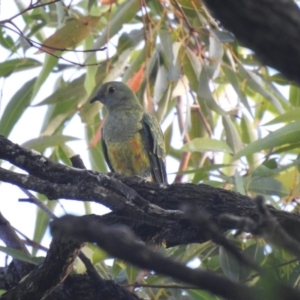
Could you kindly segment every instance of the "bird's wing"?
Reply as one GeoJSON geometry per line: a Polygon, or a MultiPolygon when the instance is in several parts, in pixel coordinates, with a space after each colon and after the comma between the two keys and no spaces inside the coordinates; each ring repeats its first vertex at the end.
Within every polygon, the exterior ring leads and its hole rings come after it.
{"type": "Polygon", "coordinates": [[[151,172],[153,181],[160,183],[167,183],[167,179],[165,163],[165,150],[164,137],[160,127],[156,119],[145,112],[142,119],[142,126],[141,133],[143,140],[144,144],[149,155],[150,162],[151,166],[151,172]]]}
{"type": "Polygon", "coordinates": [[[111,171],[111,172],[115,172],[113,168],[111,162],[110,164],[108,153],[107,147],[105,141],[103,137],[103,127],[101,130],[101,141],[102,151],[106,162],[108,166],[111,171]]]}

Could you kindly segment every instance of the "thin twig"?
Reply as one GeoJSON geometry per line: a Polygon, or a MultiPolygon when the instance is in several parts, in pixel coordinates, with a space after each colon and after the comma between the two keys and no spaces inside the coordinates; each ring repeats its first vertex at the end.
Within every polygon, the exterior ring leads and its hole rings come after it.
{"type": "Polygon", "coordinates": [[[24,241],[26,245],[30,246],[39,250],[41,250],[47,252],[49,249],[46,247],[45,247],[29,238],[23,233],[19,230],[17,228],[13,227],[16,232],[24,238],[24,241]]]}
{"type": "Polygon", "coordinates": [[[48,215],[49,217],[54,219],[57,218],[55,214],[37,198],[31,193],[27,190],[21,187],[18,187],[30,198],[20,199],[18,200],[21,202],[27,202],[32,203],[36,205],[48,215]]]}
{"type": "MultiPolygon", "coordinates": [[[[35,9],[39,7],[45,6],[53,4],[57,2],[59,2],[62,0],[54,0],[49,2],[43,3],[38,5],[32,4],[32,1],[29,6],[20,12],[13,16],[8,19],[7,19],[0,21],[0,25],[3,24],[4,24],[25,13],[28,11],[35,9]]],[[[39,2],[38,0],[37,4],[39,2]]]]}

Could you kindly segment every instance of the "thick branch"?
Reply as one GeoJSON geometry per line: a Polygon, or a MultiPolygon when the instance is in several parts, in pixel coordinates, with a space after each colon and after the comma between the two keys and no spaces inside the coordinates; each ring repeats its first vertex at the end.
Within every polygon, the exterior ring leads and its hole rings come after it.
{"type": "MultiPolygon", "coordinates": [[[[105,205],[111,208],[113,212],[104,216],[85,216],[81,218],[84,222],[92,220],[92,227],[100,230],[104,224],[120,224],[129,226],[143,239],[165,240],[168,246],[173,245],[204,241],[211,238],[225,245],[224,241],[215,232],[213,226],[210,230],[211,234],[207,234],[208,226],[201,226],[181,210],[183,204],[198,211],[205,211],[211,219],[217,221],[220,214],[229,213],[237,216],[248,217],[255,221],[259,220],[261,214],[251,199],[237,193],[204,185],[182,184],[174,184],[166,186],[148,182],[141,182],[140,178],[105,175],[94,172],[72,168],[56,163],[37,153],[21,147],[0,136],[0,158],[5,159],[22,169],[27,171],[30,175],[20,174],[0,168],[0,180],[43,193],[49,197],[87,201],[94,201],[105,205]]],[[[31,299],[32,295],[43,297],[51,292],[59,283],[63,282],[70,270],[71,263],[77,255],[81,244],[54,240],[48,254],[42,265],[30,273],[16,288],[9,291],[4,295],[2,299],[31,299]],[[64,256],[56,257],[63,250],[64,256]],[[49,273],[52,280],[48,280],[49,273]]],[[[223,278],[212,277],[208,274],[200,274],[186,275],[184,279],[178,275],[178,265],[174,273],[174,265],[170,266],[169,272],[159,268],[165,264],[157,257],[153,259],[158,263],[157,272],[169,275],[177,273],[176,278],[182,280],[191,279],[190,283],[215,292],[220,295],[237,299],[245,292],[244,287],[224,284],[230,289],[224,292],[221,288],[212,290],[212,285],[207,283],[206,276],[219,283],[223,282],[223,278]],[[204,281],[193,281],[194,275],[198,278],[204,278],[204,281]],[[232,287],[236,292],[231,293],[232,287]]],[[[286,231],[295,238],[299,240],[300,217],[295,214],[281,212],[269,207],[272,214],[286,231]]],[[[134,243],[134,249],[128,252],[135,255],[125,258],[139,266],[152,269],[152,265],[142,265],[133,259],[142,259],[143,255],[136,257],[136,253],[144,253],[137,250],[139,244],[134,243]]],[[[99,243],[105,249],[110,249],[111,254],[125,259],[118,251],[119,247],[99,243]]],[[[114,237],[114,241],[124,239],[129,236],[127,231],[116,235],[111,231],[107,232],[114,237]]],[[[236,223],[229,220],[220,227],[221,231],[236,227],[236,223]]],[[[280,292],[290,293],[289,299],[296,299],[293,291],[281,286],[280,292]]],[[[89,222],[84,225],[74,227],[85,230],[88,226],[89,222]]],[[[249,299],[253,299],[255,291],[249,291],[249,299]]],[[[135,239],[130,237],[130,244],[135,239]]],[[[84,231],[83,236],[89,233],[84,231]]]]}
{"type": "Polygon", "coordinates": [[[81,246],[79,242],[73,240],[67,239],[62,240],[54,239],[51,244],[50,248],[45,259],[38,268],[36,268],[22,281],[16,286],[5,293],[1,298],[1,300],[23,300],[42,299],[49,294],[65,279],[72,269],[72,265],[80,250],[81,246]]]}
{"type": "MultiPolygon", "coordinates": [[[[0,238],[6,245],[6,246],[20,251],[24,253],[29,256],[31,256],[23,241],[19,237],[13,228],[10,224],[0,212],[0,238]]],[[[19,280],[30,272],[34,267],[34,266],[29,263],[15,259],[14,258],[8,271],[9,271],[15,274],[11,276],[9,275],[6,277],[14,281],[8,283],[9,285],[13,284],[17,284],[19,280]]]]}
{"type": "Polygon", "coordinates": [[[148,269],[177,279],[193,285],[229,299],[243,299],[251,300],[257,299],[258,294],[255,290],[233,282],[226,278],[212,273],[213,272],[191,269],[180,263],[164,257],[159,253],[151,251],[143,244],[136,242],[136,239],[128,229],[121,227],[108,227],[104,225],[100,226],[90,219],[71,216],[65,216],[51,222],[51,230],[54,236],[63,237],[70,236],[77,239],[82,242],[86,241],[95,242],[103,249],[115,257],[128,261],[139,267],[148,269]]]}
{"type": "Polygon", "coordinates": [[[61,237],[70,236],[77,239],[82,242],[87,241],[96,243],[103,249],[114,256],[129,262],[141,268],[145,268],[169,276],[228,299],[246,300],[269,299],[279,300],[284,299],[295,300],[300,298],[299,292],[276,281],[272,277],[264,276],[268,285],[272,284],[272,288],[264,289],[259,289],[232,282],[228,279],[210,272],[199,269],[191,269],[182,264],[171,259],[164,257],[159,253],[151,251],[143,244],[136,242],[136,239],[128,229],[123,227],[109,227],[104,225],[100,226],[94,222],[91,218],[87,218],[70,216],[66,216],[52,221],[51,228],[52,234],[57,237],[61,237]]]}
{"type": "Polygon", "coordinates": [[[219,21],[239,39],[246,46],[255,51],[257,55],[261,58],[262,62],[277,69],[281,72],[288,78],[300,84],[300,34],[300,10],[294,1],[290,0],[238,0],[204,0],[207,6],[219,21]]]}
{"type": "MultiPolygon", "coordinates": [[[[12,143],[4,137],[0,137],[0,158],[5,159],[22,169],[26,170],[30,175],[19,174],[0,168],[0,180],[42,193],[52,199],[72,199],[84,201],[93,201],[103,204],[114,212],[105,216],[94,216],[102,223],[110,224],[121,223],[127,225],[143,240],[156,239],[165,241],[168,246],[206,241],[208,237],[206,233],[198,226],[191,223],[180,210],[183,204],[208,213],[215,220],[222,214],[227,213],[238,216],[250,218],[257,222],[259,218],[259,213],[254,203],[247,197],[237,193],[204,185],[184,184],[175,184],[164,186],[149,182],[141,182],[139,178],[128,178],[114,175],[113,177],[89,171],[71,168],[54,162],[41,155],[12,143]]],[[[276,210],[272,207],[268,207],[272,214],[283,228],[296,240],[300,240],[300,219],[299,215],[276,210]]],[[[222,225],[221,230],[235,229],[235,222],[228,222],[222,225]]]]}

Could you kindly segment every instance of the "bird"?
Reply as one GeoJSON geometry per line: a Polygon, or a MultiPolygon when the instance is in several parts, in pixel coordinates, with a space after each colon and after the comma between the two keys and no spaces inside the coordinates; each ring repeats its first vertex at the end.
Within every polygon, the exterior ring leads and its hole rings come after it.
{"type": "Polygon", "coordinates": [[[165,160],[165,146],[163,133],[156,118],[145,112],[136,95],[127,85],[121,82],[111,81],[113,82],[107,82],[101,85],[96,94],[89,102],[92,103],[99,100],[107,109],[107,115],[102,128],[101,141],[103,154],[109,168],[112,172],[121,174],[127,176],[132,176],[136,175],[142,177],[147,181],[151,181],[162,184],[167,184],[167,178],[165,160]]]}

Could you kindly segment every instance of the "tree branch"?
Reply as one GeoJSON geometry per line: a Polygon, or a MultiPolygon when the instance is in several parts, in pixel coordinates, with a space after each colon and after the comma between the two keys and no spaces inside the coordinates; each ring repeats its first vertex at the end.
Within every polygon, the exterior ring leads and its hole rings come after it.
{"type": "MultiPolygon", "coordinates": [[[[256,206],[250,198],[230,191],[205,185],[183,184],[174,184],[165,186],[149,182],[141,182],[140,178],[101,174],[85,170],[76,169],[56,163],[33,151],[21,147],[0,136],[0,158],[10,161],[11,163],[28,172],[30,175],[20,174],[0,168],[0,180],[45,194],[50,199],[65,199],[83,201],[93,201],[109,207],[113,212],[104,216],[93,216],[100,223],[112,224],[121,223],[128,226],[143,240],[165,241],[167,246],[171,246],[192,243],[200,243],[208,239],[207,234],[196,225],[191,223],[180,209],[184,204],[197,210],[204,210],[215,222],[221,214],[227,213],[241,217],[248,217],[257,222],[260,216],[256,206]]],[[[300,215],[279,211],[270,206],[269,210],[284,230],[290,234],[295,240],[300,240],[300,215]]],[[[235,228],[236,224],[232,222],[222,223],[221,231],[235,228]]]]}
{"type": "Polygon", "coordinates": [[[300,84],[300,59],[299,55],[300,51],[300,10],[294,1],[284,0],[262,0],[258,2],[255,0],[204,0],[205,3],[218,20],[240,40],[243,44],[253,50],[259,56],[263,63],[275,68],[284,74],[287,78],[300,84]]]}
{"type": "Polygon", "coordinates": [[[211,272],[191,269],[180,263],[176,262],[164,257],[159,253],[151,251],[143,244],[136,242],[136,239],[128,229],[124,227],[108,227],[104,225],[100,226],[90,219],[67,215],[51,222],[51,229],[53,236],[62,237],[71,236],[81,241],[95,242],[103,249],[115,257],[125,260],[139,267],[155,271],[161,274],[167,275],[211,292],[217,295],[232,299],[243,299],[248,300],[257,299],[257,295],[254,289],[235,283],[224,277],[216,275],[211,272]]]}

